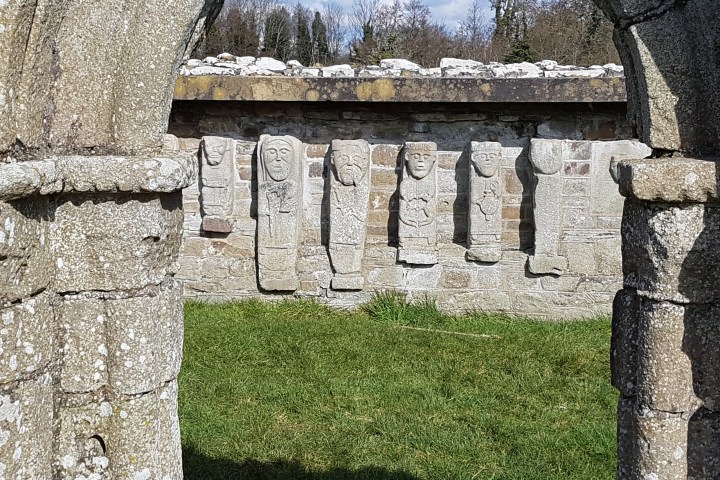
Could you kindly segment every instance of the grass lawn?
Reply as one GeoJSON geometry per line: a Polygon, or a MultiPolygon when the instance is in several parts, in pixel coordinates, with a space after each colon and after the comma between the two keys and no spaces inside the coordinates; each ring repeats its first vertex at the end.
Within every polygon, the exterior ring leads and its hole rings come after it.
{"type": "Polygon", "coordinates": [[[342,312],[308,301],[269,303],[250,301],[217,305],[186,303],[185,356],[180,379],[180,415],[186,479],[319,480],[362,479],[372,480],[519,479],[612,479],[615,473],[615,412],[617,396],[609,384],[608,353],[611,327],[609,319],[568,323],[538,322],[477,313],[456,317],[441,315],[430,302],[412,305],[392,294],[380,294],[360,312],[342,312]]]}

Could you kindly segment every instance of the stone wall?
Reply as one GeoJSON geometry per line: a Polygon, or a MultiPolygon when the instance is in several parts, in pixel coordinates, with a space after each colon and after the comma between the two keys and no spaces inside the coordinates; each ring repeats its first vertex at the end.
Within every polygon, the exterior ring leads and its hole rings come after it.
{"type": "Polygon", "coordinates": [[[186,297],[209,300],[288,295],[315,297],[337,306],[352,307],[368,300],[375,290],[399,290],[414,298],[432,297],[446,310],[482,309],[556,318],[576,318],[610,313],[613,295],[621,285],[620,229],[623,201],[609,171],[612,158],[646,156],[650,150],[630,139],[622,102],[548,104],[491,103],[445,104],[399,102],[390,106],[384,102],[275,102],[181,101],[177,91],[169,131],[179,137],[178,148],[197,155],[201,137],[216,136],[235,140],[232,222],[225,234],[203,230],[202,190],[196,184],[184,191],[185,235],[178,276],[184,280],[186,297]],[[299,140],[302,171],[301,226],[297,247],[297,287],[279,293],[260,289],[256,257],[258,224],[257,138],[263,134],[293,136],[299,140]],[[331,226],[331,141],[338,139],[366,139],[370,146],[370,190],[361,273],[364,283],[361,290],[341,290],[331,286],[334,270],[328,250],[331,226]],[[404,144],[417,141],[437,144],[437,264],[420,266],[398,261],[401,159],[404,144]],[[470,174],[469,142],[496,142],[501,150],[499,177],[502,184],[500,222],[501,257],[497,263],[467,260],[470,174]],[[565,266],[561,271],[544,270],[539,259],[532,268],[527,262],[535,247],[534,201],[537,175],[531,162],[531,144],[551,147],[561,164],[557,185],[544,193],[545,203],[558,208],[554,214],[559,228],[553,247],[565,266]]]}

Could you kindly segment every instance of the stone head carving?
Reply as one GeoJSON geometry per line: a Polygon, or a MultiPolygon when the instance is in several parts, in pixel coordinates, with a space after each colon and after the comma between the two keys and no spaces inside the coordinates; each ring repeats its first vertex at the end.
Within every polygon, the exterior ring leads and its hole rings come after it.
{"type": "Polygon", "coordinates": [[[532,139],[530,149],[530,161],[536,173],[547,175],[554,175],[560,171],[563,161],[563,146],[564,140],[532,139]]]}
{"type": "Polygon", "coordinates": [[[204,137],[201,144],[202,152],[203,155],[207,164],[211,166],[216,166],[220,164],[223,158],[232,144],[232,140],[219,137],[204,137]]]}
{"type": "Polygon", "coordinates": [[[269,176],[273,181],[280,182],[287,180],[291,175],[295,166],[298,152],[295,143],[288,137],[275,137],[263,136],[260,143],[259,152],[262,168],[266,178],[269,176]]]}
{"type": "Polygon", "coordinates": [[[477,142],[471,142],[470,151],[471,161],[478,174],[484,177],[493,177],[497,172],[499,168],[501,160],[501,147],[499,143],[477,142]]]}
{"type": "Polygon", "coordinates": [[[345,186],[358,185],[364,179],[368,172],[370,160],[370,148],[366,141],[354,141],[332,140],[332,154],[331,158],[337,180],[345,186]]]}
{"type": "Polygon", "coordinates": [[[435,143],[430,142],[406,142],[404,149],[404,159],[407,166],[408,173],[413,177],[419,180],[425,178],[432,170],[435,164],[437,155],[435,143]]]}

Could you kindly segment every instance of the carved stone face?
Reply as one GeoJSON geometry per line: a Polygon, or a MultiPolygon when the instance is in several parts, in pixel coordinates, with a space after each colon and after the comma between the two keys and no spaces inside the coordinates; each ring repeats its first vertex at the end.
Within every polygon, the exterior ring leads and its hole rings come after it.
{"type": "Polygon", "coordinates": [[[496,174],[500,164],[501,156],[500,152],[489,150],[472,151],[472,161],[478,174],[485,177],[491,177],[496,174]]]}
{"type": "Polygon", "coordinates": [[[207,164],[212,166],[216,166],[220,164],[227,150],[227,142],[203,142],[203,153],[205,157],[207,164]]]}
{"type": "Polygon", "coordinates": [[[333,161],[337,175],[339,181],[345,186],[356,185],[365,177],[367,165],[366,154],[361,147],[349,146],[333,152],[333,161]]]}
{"type": "Polygon", "coordinates": [[[406,152],[405,157],[409,173],[416,179],[421,179],[427,176],[433,168],[436,158],[436,152],[431,150],[412,149],[406,152]]]}
{"type": "Polygon", "coordinates": [[[292,167],[292,162],[294,154],[292,145],[288,142],[281,139],[269,141],[263,145],[262,152],[262,161],[265,168],[271,179],[277,182],[284,181],[289,177],[292,167]]]}

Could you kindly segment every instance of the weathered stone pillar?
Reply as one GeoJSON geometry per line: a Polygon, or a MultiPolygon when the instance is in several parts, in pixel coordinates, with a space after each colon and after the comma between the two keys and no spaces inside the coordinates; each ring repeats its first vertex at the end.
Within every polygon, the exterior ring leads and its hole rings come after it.
{"type": "Polygon", "coordinates": [[[701,479],[720,478],[720,324],[720,211],[717,162],[699,159],[717,158],[720,153],[720,25],[717,21],[720,5],[714,0],[676,1],[595,0],[615,24],[615,39],[625,67],[632,120],[642,141],[654,149],[654,159],[621,161],[617,171],[621,192],[626,198],[622,230],[624,289],[618,293],[614,304],[612,358],[613,384],[621,393],[618,414],[618,479],[701,479]]]}
{"type": "Polygon", "coordinates": [[[8,0],[0,4],[0,274],[0,478],[135,478],[182,479],[176,381],[182,354],[182,319],[181,288],[173,278],[182,234],[183,217],[180,190],[195,181],[197,158],[178,154],[159,156],[166,127],[176,68],[219,5],[211,0],[148,1],[128,0],[72,0],[68,2],[8,0]]]}

